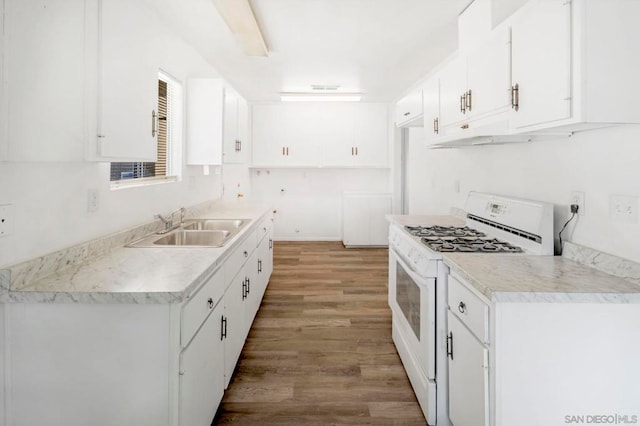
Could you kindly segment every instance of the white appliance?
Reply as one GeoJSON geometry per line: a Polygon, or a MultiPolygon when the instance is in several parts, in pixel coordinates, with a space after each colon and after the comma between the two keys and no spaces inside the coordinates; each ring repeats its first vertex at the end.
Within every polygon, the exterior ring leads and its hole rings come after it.
{"type": "Polygon", "coordinates": [[[553,255],[554,249],[553,230],[553,204],[476,192],[470,192],[465,207],[467,212],[465,226],[442,226],[446,220],[434,218],[430,223],[413,223],[405,227],[392,220],[389,232],[389,302],[392,312],[392,337],[428,424],[432,426],[451,426],[448,414],[447,359],[446,339],[447,327],[446,312],[448,269],[442,261],[442,253],[453,252],[498,253],[553,255]]]}

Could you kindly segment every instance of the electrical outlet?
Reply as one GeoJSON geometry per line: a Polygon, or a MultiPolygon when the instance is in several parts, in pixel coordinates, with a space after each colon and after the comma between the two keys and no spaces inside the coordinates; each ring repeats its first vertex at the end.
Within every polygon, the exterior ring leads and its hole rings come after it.
{"type": "Polygon", "coordinates": [[[574,204],[578,205],[578,215],[580,216],[584,216],[585,214],[585,193],[581,191],[572,191],[571,194],[569,205],[574,204]]]}
{"type": "Polygon", "coordinates": [[[87,212],[92,213],[96,212],[98,211],[99,203],[99,191],[95,189],[89,189],[88,191],[87,206],[87,212]]]}
{"type": "Polygon", "coordinates": [[[0,237],[4,237],[12,234],[13,230],[14,214],[14,206],[10,204],[6,204],[4,205],[0,205],[0,237]]]}
{"type": "Polygon", "coordinates": [[[633,196],[615,195],[610,196],[610,216],[613,221],[625,223],[638,223],[638,198],[633,196]]]}

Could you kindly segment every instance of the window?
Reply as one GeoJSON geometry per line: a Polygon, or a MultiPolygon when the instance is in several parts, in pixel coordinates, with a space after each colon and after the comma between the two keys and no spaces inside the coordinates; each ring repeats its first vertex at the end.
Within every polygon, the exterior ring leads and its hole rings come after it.
{"type": "Polygon", "coordinates": [[[181,146],[182,124],[181,120],[182,102],[181,84],[165,73],[160,72],[158,77],[157,136],[157,160],[153,162],[112,162],[110,166],[110,175],[111,187],[115,188],[165,182],[175,181],[179,178],[181,171],[181,146]]]}

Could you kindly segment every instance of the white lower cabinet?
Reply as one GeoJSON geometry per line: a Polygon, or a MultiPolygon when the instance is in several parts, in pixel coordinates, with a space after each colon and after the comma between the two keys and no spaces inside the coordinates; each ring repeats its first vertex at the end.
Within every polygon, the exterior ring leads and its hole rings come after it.
{"type": "Polygon", "coordinates": [[[488,350],[465,326],[455,315],[450,312],[448,314],[449,336],[449,384],[450,388],[449,397],[449,413],[451,422],[456,426],[488,426],[488,350]]]}
{"type": "Polygon", "coordinates": [[[526,293],[511,296],[503,292],[501,301],[490,300],[462,279],[450,274],[448,282],[448,340],[449,416],[453,426],[527,426],[598,423],[598,419],[618,419],[618,424],[635,424],[640,418],[638,399],[640,392],[640,365],[637,358],[640,353],[640,312],[637,302],[622,302],[618,297],[605,300],[609,295],[588,302],[579,295],[545,300],[532,296],[529,303],[526,293]],[[575,420],[582,415],[583,421],[575,420]]]}
{"type": "Polygon", "coordinates": [[[222,334],[224,341],[224,377],[225,388],[229,385],[238,359],[243,347],[247,329],[251,326],[250,322],[247,326],[245,319],[246,303],[245,277],[244,268],[240,270],[227,290],[224,297],[224,313],[222,321],[222,334]]]}
{"type": "Polygon", "coordinates": [[[342,241],[345,246],[386,246],[388,243],[388,225],[385,218],[386,215],[391,213],[391,195],[383,193],[345,193],[343,196],[343,236],[342,241]]]}
{"type": "Polygon", "coordinates": [[[225,370],[223,367],[225,358],[225,348],[222,342],[224,304],[219,302],[189,345],[182,352],[180,356],[179,411],[180,425],[209,425],[214,417],[218,405],[222,399],[224,391],[223,383],[225,370]]]}
{"type": "Polygon", "coordinates": [[[268,282],[272,263],[270,246],[271,218],[270,214],[246,233],[235,249],[201,286],[180,303],[95,303],[11,303],[3,305],[5,332],[0,347],[5,355],[4,406],[5,414],[0,416],[0,426],[10,426],[44,424],[48,426],[130,426],[210,426],[232,374],[268,282]],[[255,270],[254,277],[249,292],[246,280],[249,272],[255,270]]]}

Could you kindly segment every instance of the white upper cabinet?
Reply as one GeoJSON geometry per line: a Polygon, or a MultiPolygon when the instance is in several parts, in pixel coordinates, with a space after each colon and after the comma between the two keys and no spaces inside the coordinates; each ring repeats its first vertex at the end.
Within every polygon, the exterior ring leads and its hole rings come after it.
{"type": "Polygon", "coordinates": [[[508,111],[511,105],[510,89],[511,85],[511,49],[510,32],[508,28],[502,28],[494,31],[490,38],[475,49],[470,50],[467,54],[467,112],[470,118],[480,118],[500,112],[508,111]]]}
{"type": "Polygon", "coordinates": [[[125,0],[101,0],[100,5],[99,35],[99,72],[98,91],[97,156],[103,159],[117,159],[121,161],[156,161],[157,143],[156,136],[159,51],[158,34],[155,25],[150,25],[148,17],[149,11],[142,2],[133,2],[125,0]]]}
{"type": "Polygon", "coordinates": [[[515,129],[569,118],[571,114],[571,2],[549,1],[545,0],[537,2],[513,21],[512,28],[513,56],[512,60],[514,113],[512,117],[512,125],[515,129]]]}
{"type": "Polygon", "coordinates": [[[5,52],[0,54],[0,160],[17,161],[82,161],[85,138],[83,120],[85,105],[84,90],[85,30],[92,30],[85,27],[85,0],[73,0],[53,2],[43,1],[4,0],[0,5],[0,48],[5,52]]]}
{"type": "Polygon", "coordinates": [[[225,88],[224,109],[224,132],[223,159],[224,163],[245,163],[247,160],[247,153],[249,152],[248,129],[248,109],[246,100],[229,87],[225,88]]]}
{"type": "Polygon", "coordinates": [[[388,112],[385,104],[315,103],[254,104],[252,119],[252,137],[253,167],[388,167],[388,112]]]}
{"type": "MultiPolygon", "coordinates": [[[[476,40],[467,31],[465,48],[440,67],[438,74],[427,79],[423,86],[426,143],[436,146],[462,146],[482,137],[479,143],[516,142],[556,134],[563,134],[620,123],[640,123],[640,110],[636,106],[635,78],[640,74],[640,61],[630,54],[640,38],[640,27],[636,22],[640,12],[640,2],[623,0],[532,0],[493,30],[482,29],[476,40]],[[439,103],[433,101],[437,96],[439,103]]],[[[460,24],[473,21],[461,19],[460,24]]]]}
{"type": "MultiPolygon", "coordinates": [[[[463,52],[459,52],[458,56],[445,65],[439,74],[440,90],[440,110],[441,118],[439,123],[438,136],[449,136],[474,129],[477,125],[474,121],[490,119],[500,113],[507,114],[510,106],[511,69],[510,56],[510,40],[508,27],[496,31],[484,42],[477,44],[470,50],[463,52]]],[[[427,85],[436,85],[428,81],[427,85]]]]}
{"type": "Polygon", "coordinates": [[[388,139],[388,124],[389,120],[387,104],[381,103],[365,103],[357,105],[355,112],[355,140],[353,143],[354,150],[348,152],[354,160],[353,165],[364,167],[388,167],[389,148],[388,139]]]}
{"type": "Polygon", "coordinates": [[[640,38],[640,28],[637,24],[640,13],[640,2],[623,0],[579,0],[567,1],[537,0],[531,2],[518,12],[512,21],[513,83],[514,106],[511,117],[512,128],[517,131],[530,131],[556,129],[560,131],[571,131],[588,129],[616,123],[640,123],[640,111],[637,107],[637,90],[633,90],[640,71],[640,62],[631,52],[637,50],[637,42],[640,38]]]}
{"type": "Polygon", "coordinates": [[[224,82],[220,79],[189,79],[187,85],[187,164],[194,165],[218,165],[222,163],[223,115],[224,82]]]}
{"type": "Polygon", "coordinates": [[[314,104],[309,105],[291,104],[262,105],[254,110],[253,124],[254,156],[254,164],[262,164],[293,167],[308,166],[317,166],[320,160],[322,140],[318,131],[321,121],[318,105],[314,104]]]}
{"type": "Polygon", "coordinates": [[[318,104],[312,106],[316,111],[317,119],[313,128],[314,137],[317,137],[317,143],[321,148],[322,156],[318,163],[319,165],[324,164],[338,166],[350,166],[354,164],[355,160],[355,119],[356,110],[355,105],[348,103],[337,103],[332,105],[328,108],[318,104]]]}
{"type": "Polygon", "coordinates": [[[423,85],[423,107],[425,139],[429,142],[440,134],[440,81],[439,76],[433,76],[423,85]]]}
{"type": "Polygon", "coordinates": [[[467,116],[466,98],[467,92],[467,59],[465,55],[460,54],[453,59],[444,66],[440,73],[440,121],[442,132],[447,135],[461,131],[461,123],[467,116]]]}
{"type": "Polygon", "coordinates": [[[418,89],[413,91],[401,99],[396,103],[395,122],[397,127],[419,126],[423,126],[422,93],[422,89],[418,89]]]}

